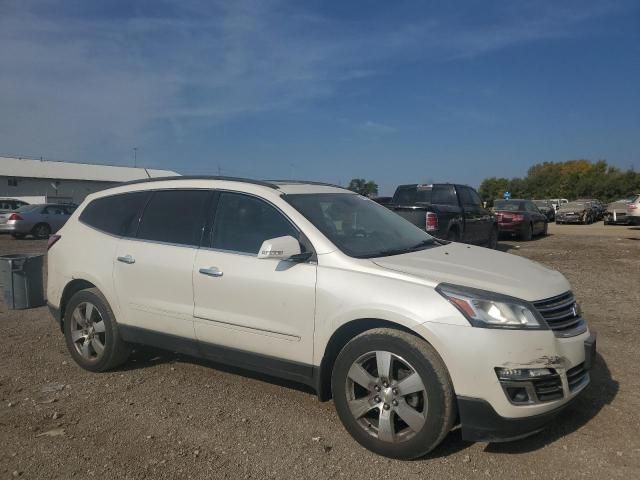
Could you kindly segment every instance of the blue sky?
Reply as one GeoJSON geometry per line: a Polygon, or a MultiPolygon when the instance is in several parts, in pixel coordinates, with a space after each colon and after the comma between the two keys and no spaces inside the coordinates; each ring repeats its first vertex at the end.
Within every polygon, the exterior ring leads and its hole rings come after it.
{"type": "Polygon", "coordinates": [[[124,1],[0,1],[0,152],[76,161],[131,165],[136,146],[140,165],[191,173],[239,175],[260,178],[303,178],[344,184],[354,177],[373,178],[387,194],[398,184],[419,181],[453,181],[476,185],[487,176],[520,176],[532,163],[580,158],[603,159],[623,168],[640,168],[640,4],[636,1],[388,1],[124,1]]]}

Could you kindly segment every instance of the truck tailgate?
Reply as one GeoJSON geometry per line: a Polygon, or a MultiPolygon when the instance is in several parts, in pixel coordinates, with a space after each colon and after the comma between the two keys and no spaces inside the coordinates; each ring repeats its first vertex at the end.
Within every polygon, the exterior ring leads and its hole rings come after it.
{"type": "Polygon", "coordinates": [[[426,225],[426,212],[429,210],[425,207],[413,207],[409,206],[405,207],[393,206],[391,210],[422,229],[424,229],[426,225]]]}

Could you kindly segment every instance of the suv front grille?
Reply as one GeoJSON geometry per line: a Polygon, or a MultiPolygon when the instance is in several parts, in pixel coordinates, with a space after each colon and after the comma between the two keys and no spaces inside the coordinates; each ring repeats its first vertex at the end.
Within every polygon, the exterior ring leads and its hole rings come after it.
{"type": "Polygon", "coordinates": [[[566,372],[568,385],[571,392],[573,392],[589,381],[589,374],[585,368],[584,363],[582,363],[570,369],[566,372]]]}
{"type": "Polygon", "coordinates": [[[586,323],[581,316],[572,292],[567,292],[561,295],[533,303],[534,306],[544,319],[551,330],[559,337],[568,337],[577,335],[586,331],[586,323]]]}

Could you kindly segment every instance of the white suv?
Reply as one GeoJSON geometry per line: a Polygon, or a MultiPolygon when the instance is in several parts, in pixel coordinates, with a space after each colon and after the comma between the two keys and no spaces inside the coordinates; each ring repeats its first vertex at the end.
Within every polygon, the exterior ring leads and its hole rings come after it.
{"type": "Polygon", "coordinates": [[[314,387],[322,401],[333,397],[339,417],[350,434],[366,448],[391,458],[415,458],[433,449],[458,422],[467,440],[492,441],[515,439],[536,432],[567,406],[590,381],[588,372],[595,355],[595,338],[590,334],[564,276],[521,257],[472,246],[437,240],[378,203],[338,187],[310,182],[264,182],[225,178],[180,177],[130,183],[90,195],[58,234],[50,239],[48,296],[51,311],[63,330],[71,356],[81,367],[95,372],[114,368],[126,360],[130,344],[147,344],[298,381],[314,387]]]}

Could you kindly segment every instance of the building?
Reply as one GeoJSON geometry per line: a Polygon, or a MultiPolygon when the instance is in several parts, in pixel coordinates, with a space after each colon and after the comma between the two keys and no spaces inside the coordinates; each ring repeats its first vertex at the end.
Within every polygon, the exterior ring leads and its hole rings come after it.
{"type": "Polygon", "coordinates": [[[59,202],[80,204],[88,194],[116,185],[123,182],[147,178],[153,178],[180,175],[173,171],[126,167],[39,160],[0,156],[0,197],[20,198],[30,203],[59,202]]]}

